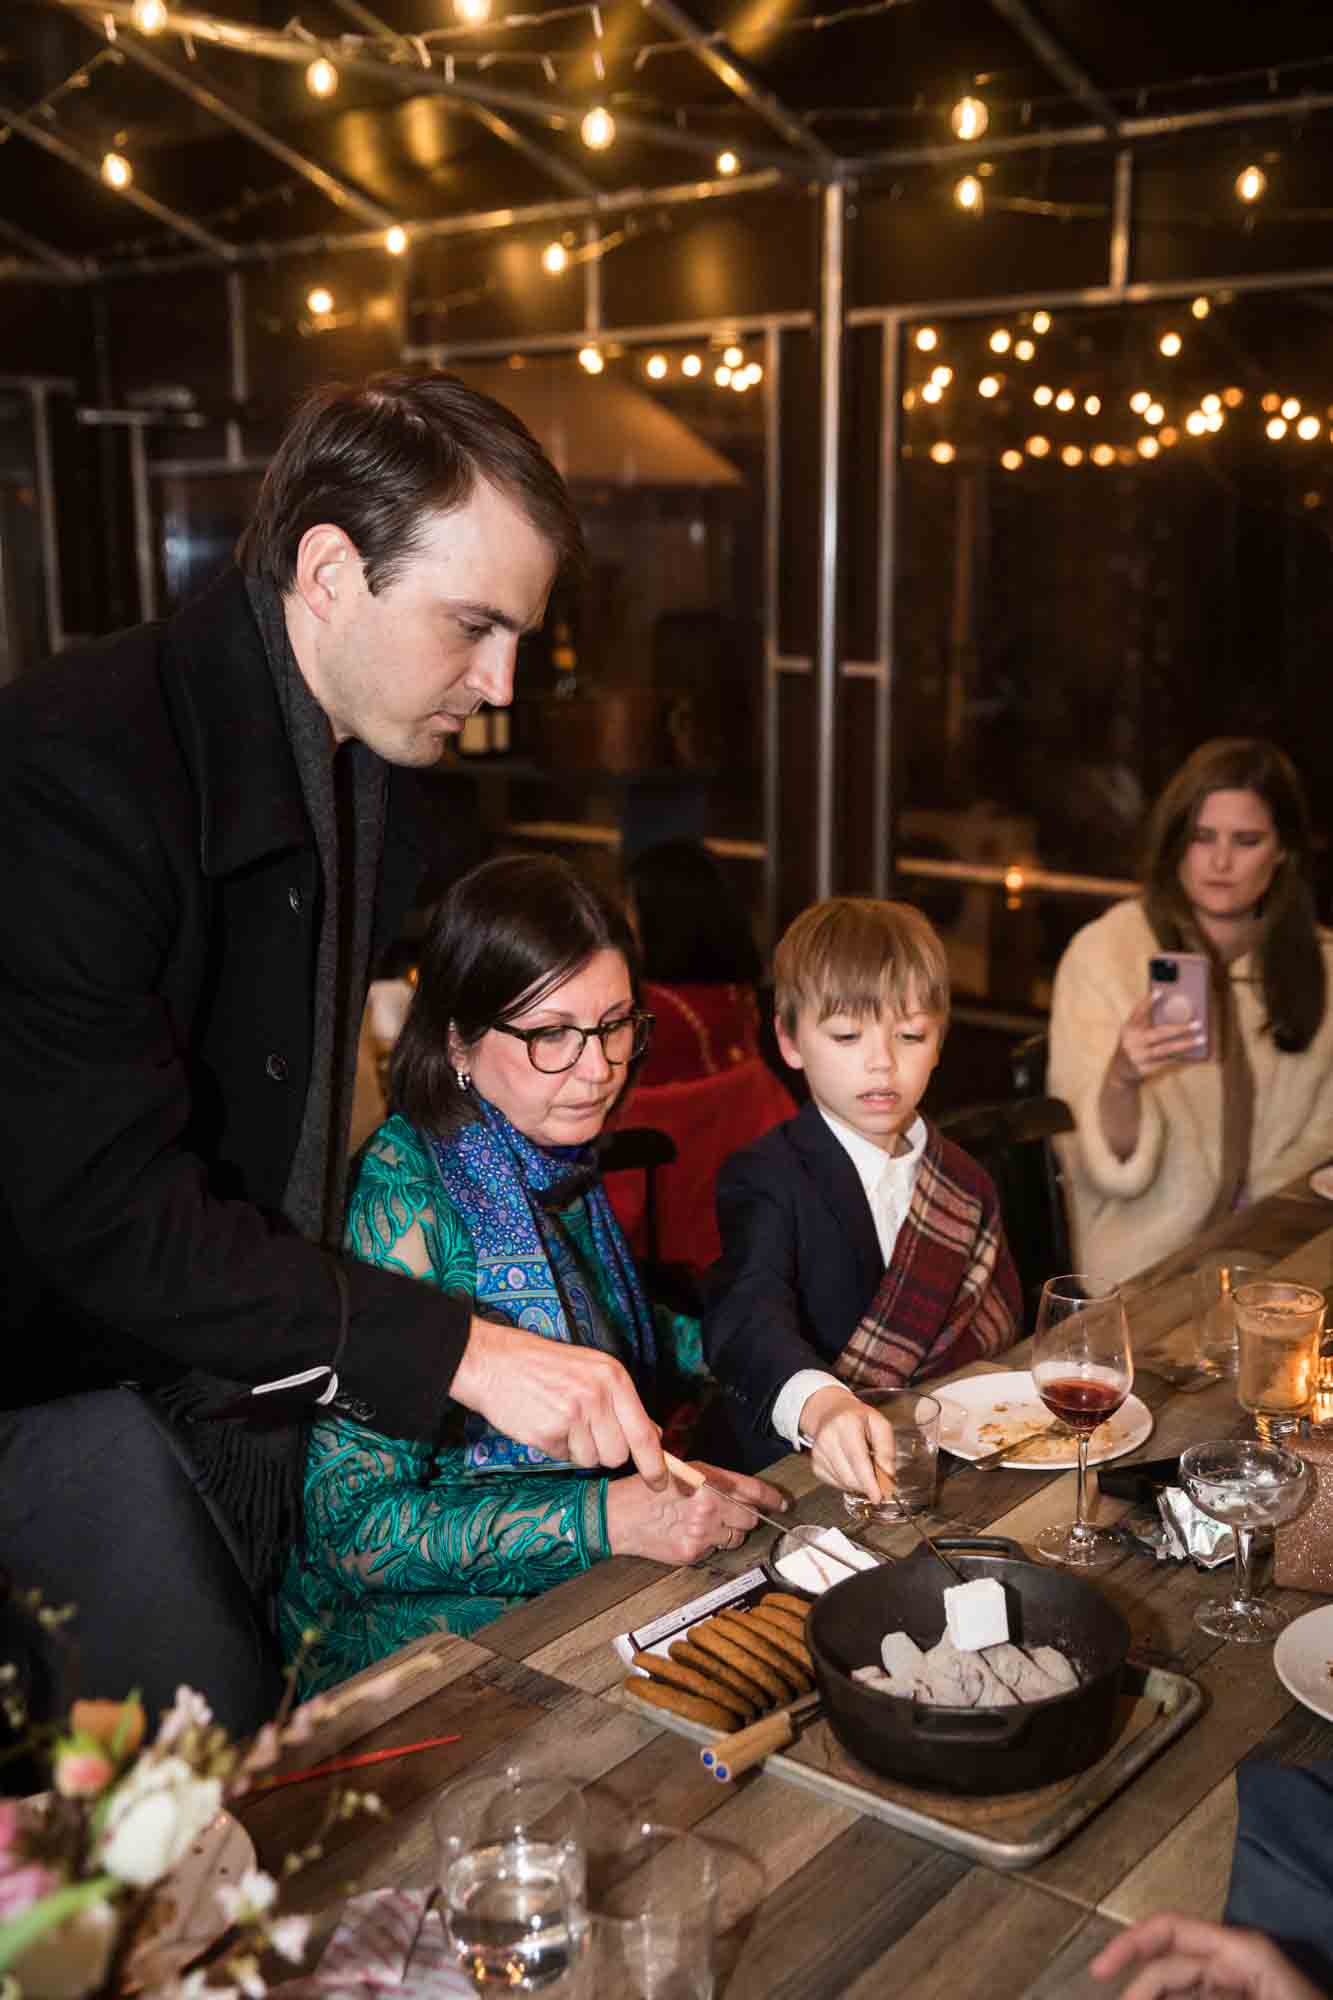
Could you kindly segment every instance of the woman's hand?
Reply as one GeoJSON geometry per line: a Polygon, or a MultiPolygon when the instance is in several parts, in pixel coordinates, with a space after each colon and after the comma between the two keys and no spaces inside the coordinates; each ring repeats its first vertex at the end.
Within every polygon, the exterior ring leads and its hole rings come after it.
{"type": "Polygon", "coordinates": [[[1206,1033],[1202,1024],[1196,1021],[1183,1024],[1152,1025],[1152,996],[1144,995],[1125,1020],[1107,1072],[1107,1081],[1125,1089],[1137,1089],[1138,1085],[1172,1063],[1198,1053],[1206,1044],[1206,1033]]]}
{"type": "Polygon", "coordinates": [[[726,1499],[704,1487],[694,1488],[673,1477],[665,1491],[653,1491],[640,1475],[611,1481],[607,1494],[607,1528],[612,1553],[641,1555],[673,1565],[689,1564],[722,1548],[737,1548],[757,1522],[754,1512],[743,1504],[747,1498],[767,1512],[782,1511],[789,1506],[784,1494],[763,1480],[697,1462],[698,1469],[715,1485],[726,1489],[726,1499]]]}
{"type": "Polygon", "coordinates": [[[1137,1924],[1111,1942],[1092,1960],[1090,1969],[1098,1979],[1108,1981],[1138,1964],[1144,1968],[1120,1996],[1120,2000],[1168,2000],[1168,1996],[1227,1996],[1227,2000],[1317,2000],[1318,1992],[1265,1935],[1164,1912],[1137,1924]]]}
{"type": "Polygon", "coordinates": [[[858,1493],[877,1505],[891,1492],[895,1455],[892,1426],[873,1409],[859,1400],[850,1390],[831,1386],[815,1391],[800,1408],[799,1431],[812,1445],[811,1467],[816,1477],[822,1482],[846,1492],[858,1493]]]}

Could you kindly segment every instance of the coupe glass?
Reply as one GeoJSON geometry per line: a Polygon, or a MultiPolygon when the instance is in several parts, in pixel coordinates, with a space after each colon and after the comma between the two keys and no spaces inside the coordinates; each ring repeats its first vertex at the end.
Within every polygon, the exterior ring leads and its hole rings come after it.
{"type": "Polygon", "coordinates": [[[1213,1636],[1241,1642],[1270,1642],[1288,1621],[1285,1613],[1254,1598],[1251,1580],[1252,1539],[1256,1527],[1273,1526],[1294,1516],[1304,1503],[1309,1474],[1305,1462],[1280,1446],[1244,1438],[1191,1446],[1181,1455],[1179,1483],[1199,1510],[1232,1527],[1235,1544],[1235,1587],[1232,1595],[1202,1604],[1195,1613],[1195,1624],[1213,1636]]]}
{"type": "Polygon", "coordinates": [[[500,1774],[463,1781],[446,1789],[434,1812],[444,1922],[460,1970],[479,1993],[495,1988],[516,1992],[573,1995],[579,1991],[587,1936],[585,1811],[578,1790],[567,1783],[510,1766],[500,1774]]]}
{"type": "Polygon", "coordinates": [[[1089,1524],[1085,1516],[1087,1454],[1092,1432],[1119,1409],[1130,1392],[1134,1377],[1128,1325],[1120,1290],[1081,1273],[1050,1278],[1043,1287],[1033,1340],[1032,1372],[1037,1392],[1049,1410],[1076,1434],[1078,1456],[1076,1517],[1071,1525],[1046,1529],[1037,1539],[1035,1549],[1044,1559],[1084,1570],[1101,1569],[1120,1559],[1125,1550],[1117,1535],[1089,1524]]]}

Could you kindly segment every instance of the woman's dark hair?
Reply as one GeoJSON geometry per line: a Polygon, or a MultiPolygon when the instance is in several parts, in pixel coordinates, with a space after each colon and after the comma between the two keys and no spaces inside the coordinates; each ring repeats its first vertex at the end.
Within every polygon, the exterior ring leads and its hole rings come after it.
{"type": "Polygon", "coordinates": [[[1306,795],[1292,762],[1279,748],[1264,739],[1214,739],[1196,749],[1168,783],[1149,817],[1143,903],[1151,927],[1163,950],[1205,950],[1213,961],[1214,983],[1220,989],[1226,974],[1217,955],[1196,925],[1179,878],[1180,865],[1206,799],[1216,791],[1251,791],[1263,800],[1271,815],[1284,856],[1263,899],[1256,953],[1269,1027],[1278,1049],[1297,1053],[1308,1047],[1323,1019],[1326,1001],[1326,975],[1308,874],[1311,833],[1306,795]]]}
{"type": "Polygon", "coordinates": [[[645,978],[662,983],[758,983],[763,969],[748,918],[717,861],[703,843],[683,839],[664,842],[643,850],[627,867],[627,885],[635,907],[645,978]]]}
{"type": "Polygon", "coordinates": [[[333,384],[317,390],[300,405],[267,470],[252,517],[236,546],[236,560],[244,572],[266,578],[282,593],[292,588],[300,540],[309,528],[327,522],[342,528],[359,552],[372,595],[388,585],[417,550],[430,519],[467,505],[479,480],[485,480],[516,506],[551,546],[561,564],[581,569],[586,557],[577,515],[564,481],[515,413],[446,372],[392,372],[355,385],[333,384]]]}
{"type": "Polygon", "coordinates": [[[440,1136],[468,1116],[468,1097],[458,1084],[451,1052],[451,1033],[466,1049],[496,1024],[508,1021],[565,981],[598,952],[611,949],[625,958],[636,1002],[638,997],[638,954],[625,911],[566,862],[546,855],[496,857],[457,880],[438,904],[422,947],[415,995],[390,1063],[390,1107],[424,1130],[440,1136]]]}

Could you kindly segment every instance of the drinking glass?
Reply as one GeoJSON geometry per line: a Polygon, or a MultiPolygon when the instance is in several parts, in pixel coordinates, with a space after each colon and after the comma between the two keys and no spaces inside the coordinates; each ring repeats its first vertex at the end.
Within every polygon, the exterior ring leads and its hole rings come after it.
{"type": "Polygon", "coordinates": [[[1189,1447],[1180,1458],[1179,1482],[1199,1510],[1232,1527],[1235,1544],[1235,1583],[1232,1595],[1202,1604],[1195,1612],[1194,1623],[1213,1636],[1241,1642],[1269,1642],[1287,1624],[1287,1614],[1254,1598],[1251,1577],[1252,1539],[1256,1527],[1277,1525],[1299,1512],[1307,1492],[1308,1468],[1300,1458],[1276,1444],[1245,1438],[1189,1447]]]}
{"type": "Polygon", "coordinates": [[[1124,1555],[1123,1545],[1114,1533],[1090,1525],[1085,1518],[1087,1452],[1093,1430],[1118,1410],[1128,1395],[1134,1379],[1129,1329],[1120,1290],[1083,1273],[1050,1278],[1043,1287],[1032,1347],[1032,1372],[1037,1392],[1048,1409],[1075,1433],[1078,1453],[1076,1515],[1073,1524],[1047,1529],[1037,1539],[1035,1549],[1044,1559],[1084,1570],[1104,1568],[1124,1555]]]}
{"type": "Polygon", "coordinates": [[[623,2000],[710,2000],[714,1992],[714,1938],[716,1929],[719,1873],[714,1847],[698,1835],[645,1821],[625,1829],[606,1875],[590,1884],[591,1938],[588,1986],[591,1994],[623,2000]]]}
{"type": "Polygon", "coordinates": [[[1201,1264],[1194,1276],[1196,1347],[1197,1367],[1218,1378],[1235,1378],[1238,1370],[1238,1341],[1235,1312],[1235,1293],[1244,1284],[1265,1278],[1265,1267],[1245,1263],[1224,1253],[1201,1264]]]}
{"type": "Polygon", "coordinates": [[[564,1781],[533,1774],[514,1764],[500,1774],[460,1781],[444,1791],[433,1815],[438,1853],[444,1923],[459,1968],[479,1993],[492,1988],[564,1996],[579,1992],[587,1937],[585,1812],[578,1790],[564,1781]]]}
{"type": "Polygon", "coordinates": [[[892,1469],[884,1465],[877,1467],[882,1497],[878,1504],[870,1502],[863,1494],[843,1492],[844,1509],[857,1520],[891,1522],[929,1509],[935,1501],[941,1408],[936,1398],[910,1390],[864,1394],[859,1397],[893,1428],[894,1460],[892,1469]]]}
{"type": "Polygon", "coordinates": [[[1234,1297],[1239,1350],[1238,1399],[1254,1415],[1256,1432],[1264,1442],[1273,1442],[1280,1428],[1292,1428],[1311,1403],[1318,1377],[1320,1344],[1325,1308],[1324,1294],[1306,1286],[1263,1278],[1241,1286],[1234,1297]]]}

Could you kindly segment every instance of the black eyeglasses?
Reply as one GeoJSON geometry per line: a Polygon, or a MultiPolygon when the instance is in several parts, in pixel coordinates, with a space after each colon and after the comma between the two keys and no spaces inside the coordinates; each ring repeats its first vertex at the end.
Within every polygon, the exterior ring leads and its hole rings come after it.
{"type": "Polygon", "coordinates": [[[650,1039],[655,1017],[647,1012],[636,1011],[594,1027],[585,1028],[569,1024],[524,1029],[501,1023],[492,1023],[492,1030],[525,1042],[530,1062],[540,1073],[555,1074],[572,1068],[580,1061],[590,1037],[599,1039],[606,1062],[614,1066],[624,1065],[644,1052],[650,1039]]]}

